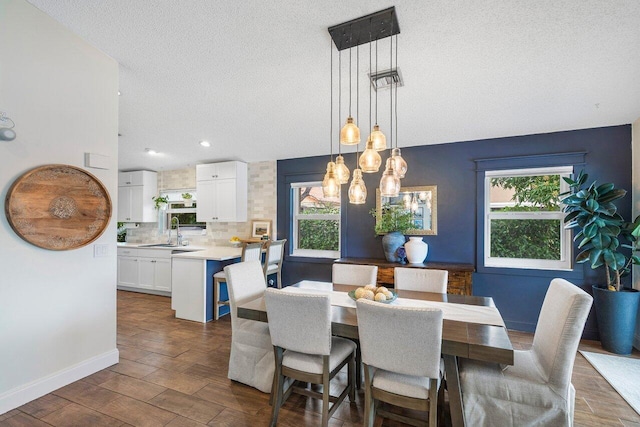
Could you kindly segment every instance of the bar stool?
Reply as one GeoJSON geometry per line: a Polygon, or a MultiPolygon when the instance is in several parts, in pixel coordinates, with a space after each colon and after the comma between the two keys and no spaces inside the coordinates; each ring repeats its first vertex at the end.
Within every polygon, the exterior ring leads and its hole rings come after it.
{"type": "MultiPolygon", "coordinates": [[[[229,305],[228,299],[221,299],[221,284],[227,282],[226,276],[224,271],[219,271],[213,275],[213,290],[214,312],[214,320],[217,320],[220,316],[219,312],[221,307],[224,307],[229,305]]],[[[261,262],[262,252],[262,241],[257,243],[243,243],[242,249],[241,262],[256,260],[261,262]]]]}
{"type": "Polygon", "coordinates": [[[282,287],[281,273],[284,254],[284,246],[286,242],[286,238],[281,240],[275,240],[270,242],[267,247],[264,266],[263,266],[265,278],[266,281],[270,274],[277,274],[277,289],[282,287]]]}

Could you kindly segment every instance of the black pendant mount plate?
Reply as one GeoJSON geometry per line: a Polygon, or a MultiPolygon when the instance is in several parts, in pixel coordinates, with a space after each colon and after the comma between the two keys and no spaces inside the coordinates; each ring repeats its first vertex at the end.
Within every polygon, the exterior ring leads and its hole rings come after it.
{"type": "Polygon", "coordinates": [[[388,37],[400,33],[395,7],[392,7],[340,24],[327,28],[335,44],[338,51],[339,51],[388,37]]]}

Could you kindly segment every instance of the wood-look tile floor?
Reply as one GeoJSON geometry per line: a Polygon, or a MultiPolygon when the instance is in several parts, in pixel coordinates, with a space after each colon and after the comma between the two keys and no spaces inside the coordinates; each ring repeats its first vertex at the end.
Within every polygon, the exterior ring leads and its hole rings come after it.
{"type": "MultiPolygon", "coordinates": [[[[268,425],[270,415],[269,396],[250,387],[227,380],[231,330],[229,315],[216,322],[204,324],[174,319],[169,298],[122,291],[118,291],[118,334],[117,343],[120,353],[120,363],[60,389],[0,416],[0,426],[171,426],[217,426],[236,427],[268,425]]],[[[579,353],[576,358],[572,381],[576,389],[575,426],[640,426],[640,417],[593,368],[579,353]]],[[[293,427],[320,425],[320,402],[293,394],[280,412],[279,425],[293,427]]],[[[362,426],[363,395],[360,391],[355,404],[344,402],[329,423],[333,427],[362,426]]],[[[510,335],[515,349],[526,349],[531,345],[533,334],[512,331],[510,335]]],[[[582,341],[580,349],[602,353],[598,342],[582,341]]],[[[377,419],[377,426],[400,426],[397,422],[377,419]]],[[[346,382],[346,374],[339,373],[338,388],[346,382]]],[[[636,350],[633,357],[640,357],[636,350]]]]}

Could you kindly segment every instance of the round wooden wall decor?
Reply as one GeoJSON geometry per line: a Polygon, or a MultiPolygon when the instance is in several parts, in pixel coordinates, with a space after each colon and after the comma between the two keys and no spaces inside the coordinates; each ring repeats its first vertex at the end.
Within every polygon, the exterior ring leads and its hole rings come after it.
{"type": "Polygon", "coordinates": [[[67,250],[79,248],[88,244],[98,238],[106,228],[111,216],[111,200],[106,188],[94,175],[74,166],[54,164],[38,167],[25,173],[13,183],[7,194],[5,202],[5,211],[9,224],[21,238],[32,244],[45,249],[56,250],[67,250]]]}

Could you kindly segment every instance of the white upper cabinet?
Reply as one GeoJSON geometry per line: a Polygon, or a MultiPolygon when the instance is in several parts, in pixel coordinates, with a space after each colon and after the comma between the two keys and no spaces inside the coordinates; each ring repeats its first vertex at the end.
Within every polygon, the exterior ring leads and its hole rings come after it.
{"type": "Polygon", "coordinates": [[[247,168],[246,163],[233,161],[229,162],[196,165],[196,181],[206,181],[220,179],[236,179],[239,170],[243,169],[246,175],[247,168]]]}
{"type": "Polygon", "coordinates": [[[120,172],[118,175],[118,222],[153,222],[157,221],[157,215],[152,198],[157,195],[157,173],[149,171],[134,171],[130,172],[120,172]]]}
{"type": "Polygon", "coordinates": [[[196,208],[197,222],[242,222],[247,221],[247,167],[246,163],[234,161],[210,164],[196,165],[196,189],[198,196],[198,202],[196,208]]]}

